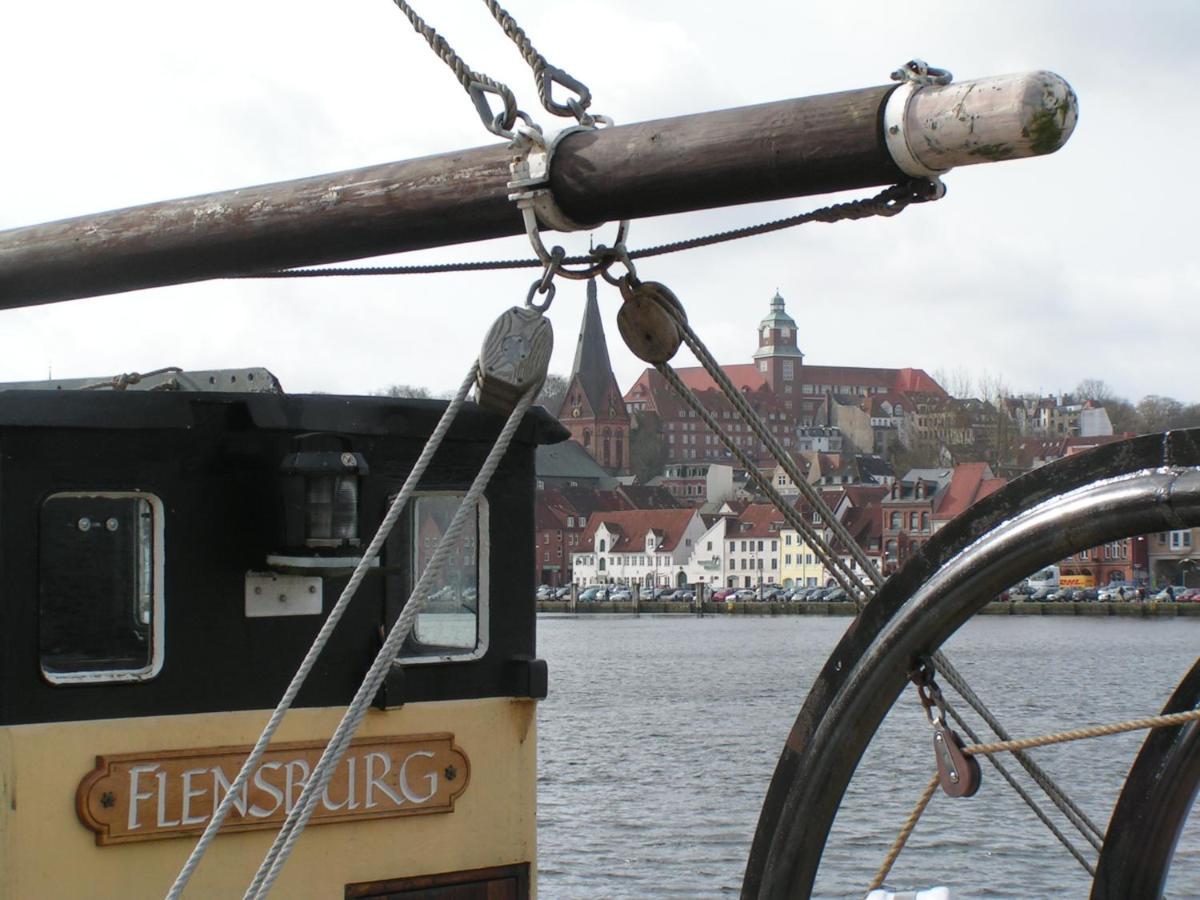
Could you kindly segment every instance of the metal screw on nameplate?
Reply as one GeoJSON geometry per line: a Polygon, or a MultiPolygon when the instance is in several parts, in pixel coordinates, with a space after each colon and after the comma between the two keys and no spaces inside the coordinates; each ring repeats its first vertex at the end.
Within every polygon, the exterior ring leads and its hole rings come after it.
{"type": "Polygon", "coordinates": [[[82,532],[86,532],[90,530],[93,524],[89,517],[81,517],[77,523],[78,530],[82,532]]]}
{"type": "Polygon", "coordinates": [[[624,302],[617,316],[618,328],[625,342],[634,354],[644,361],[657,365],[669,361],[676,353],[682,342],[680,331],[668,308],[673,308],[686,322],[686,316],[677,298],[665,285],[657,282],[633,282],[623,277],[620,287],[624,302]]]}
{"type": "Polygon", "coordinates": [[[500,316],[491,328],[485,338],[479,359],[479,374],[477,382],[477,402],[482,408],[503,413],[509,413],[523,394],[532,386],[536,388],[544,381],[553,345],[552,329],[548,320],[538,311],[530,308],[513,307],[500,316]]]}
{"type": "Polygon", "coordinates": [[[353,467],[356,463],[356,459],[354,454],[349,452],[341,453],[341,461],[344,466],[349,467],[353,467]]]}
{"type": "Polygon", "coordinates": [[[109,517],[105,523],[105,528],[110,532],[115,532],[119,526],[118,520],[114,517],[109,517]]]}

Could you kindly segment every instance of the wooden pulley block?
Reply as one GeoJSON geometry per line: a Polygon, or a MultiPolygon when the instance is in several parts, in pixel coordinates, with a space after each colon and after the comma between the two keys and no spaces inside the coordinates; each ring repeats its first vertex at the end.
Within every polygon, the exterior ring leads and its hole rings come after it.
{"type": "Polygon", "coordinates": [[[505,414],[510,413],[522,395],[531,388],[537,389],[545,380],[553,345],[552,325],[539,311],[528,307],[513,307],[499,317],[486,335],[479,358],[479,373],[477,377],[477,401],[480,407],[505,414]]]}
{"type": "Polygon", "coordinates": [[[944,792],[950,797],[971,797],[978,791],[981,781],[981,771],[979,761],[972,755],[968,755],[963,752],[963,742],[956,733],[938,720],[934,725],[934,746],[940,784],[944,792]]]}
{"type": "Polygon", "coordinates": [[[676,353],[682,342],[682,334],[666,307],[674,308],[685,322],[687,315],[671,290],[659,282],[640,282],[634,285],[622,283],[621,288],[624,302],[617,316],[618,329],[627,346],[638,358],[655,365],[668,362],[676,353]]]}

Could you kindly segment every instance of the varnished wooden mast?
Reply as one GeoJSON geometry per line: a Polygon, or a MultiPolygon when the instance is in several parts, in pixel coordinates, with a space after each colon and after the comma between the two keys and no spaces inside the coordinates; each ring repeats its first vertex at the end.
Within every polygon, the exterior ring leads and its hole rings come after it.
{"type": "MultiPolygon", "coordinates": [[[[555,153],[550,182],[559,207],[575,221],[611,221],[890,184],[923,167],[935,172],[959,165],[1052,152],[1065,142],[1075,121],[1075,95],[1059,76],[1041,72],[918,89],[890,85],[569,134],[555,153]],[[906,140],[914,153],[898,155],[895,142],[906,140]]],[[[522,233],[521,215],[506,195],[511,151],[501,144],[331,174],[112,211],[0,232],[0,308],[18,307],[166,285],[354,259],[522,233]]]]}

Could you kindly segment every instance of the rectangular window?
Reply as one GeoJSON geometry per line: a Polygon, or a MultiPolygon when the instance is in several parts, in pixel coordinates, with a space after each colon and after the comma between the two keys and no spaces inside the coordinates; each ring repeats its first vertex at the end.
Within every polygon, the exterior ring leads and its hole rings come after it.
{"type": "MultiPolygon", "coordinates": [[[[485,621],[488,598],[486,565],[480,565],[480,559],[486,560],[487,534],[487,504],[482,499],[453,543],[449,547],[441,578],[430,590],[427,605],[418,615],[411,635],[401,650],[400,657],[404,662],[433,662],[449,658],[477,657],[486,652],[487,636],[480,623],[485,621]]],[[[461,504],[462,494],[423,494],[413,498],[408,524],[408,575],[401,604],[406,603],[461,504]]]]}
{"type": "Polygon", "coordinates": [[[784,562],[785,566],[790,566],[792,563],[792,555],[788,552],[785,556],[785,560],[784,562]]]}
{"type": "Polygon", "coordinates": [[[157,495],[138,492],[70,492],[47,496],[40,511],[38,598],[39,654],[42,673],[53,684],[88,682],[142,681],[154,678],[161,668],[164,654],[163,616],[164,508],[157,495]]]}

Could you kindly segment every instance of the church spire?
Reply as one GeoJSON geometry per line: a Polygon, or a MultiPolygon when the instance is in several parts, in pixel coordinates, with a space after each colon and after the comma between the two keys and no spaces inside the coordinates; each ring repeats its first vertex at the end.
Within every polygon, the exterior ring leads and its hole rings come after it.
{"type": "Polygon", "coordinates": [[[586,303],[570,379],[578,378],[578,382],[585,394],[589,403],[594,410],[599,410],[611,383],[615,382],[598,305],[596,283],[593,278],[587,281],[586,303]]]}

